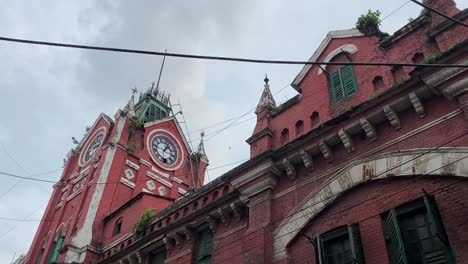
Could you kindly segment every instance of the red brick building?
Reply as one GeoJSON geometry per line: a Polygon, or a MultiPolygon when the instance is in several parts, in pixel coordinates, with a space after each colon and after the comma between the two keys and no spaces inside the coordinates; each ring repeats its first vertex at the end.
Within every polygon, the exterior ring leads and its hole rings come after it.
{"type": "MultiPolygon", "coordinates": [[[[251,147],[251,159],[206,185],[201,186],[208,161],[201,142],[197,150],[191,151],[163,98],[150,91],[134,107],[132,99],[124,110],[118,112],[114,121],[102,115],[69,158],[61,182],[55,189],[26,261],[34,263],[241,263],[468,263],[468,75],[466,67],[381,67],[318,65],[304,67],[291,84],[299,95],[277,107],[265,78],[264,90],[256,111],[257,121],[253,134],[247,141],[251,147]]],[[[390,36],[384,37],[379,32],[364,34],[355,29],[329,32],[309,61],[340,62],[388,62],[449,64],[468,65],[468,29],[424,10],[421,15],[390,36]]],[[[461,21],[467,21],[468,10],[460,11],[452,0],[423,1],[434,8],[461,21]]]]}

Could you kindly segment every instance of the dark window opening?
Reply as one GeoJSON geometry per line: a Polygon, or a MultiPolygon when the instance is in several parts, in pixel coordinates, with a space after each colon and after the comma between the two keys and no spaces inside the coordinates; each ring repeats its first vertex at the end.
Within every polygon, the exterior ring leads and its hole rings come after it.
{"type": "Polygon", "coordinates": [[[164,264],[166,260],[166,250],[163,248],[161,248],[151,253],[150,257],[150,261],[149,264],[164,264]]]}
{"type": "Polygon", "coordinates": [[[195,263],[198,264],[207,264],[211,263],[212,255],[213,240],[213,236],[211,230],[208,228],[206,228],[202,230],[197,234],[197,240],[195,254],[195,263]]]}
{"type": "Polygon", "coordinates": [[[438,212],[435,203],[430,196],[425,196],[421,199],[413,203],[391,210],[384,218],[388,250],[391,263],[412,263],[416,264],[437,263],[455,263],[451,251],[449,243],[438,212]]]}
{"type": "Polygon", "coordinates": [[[300,121],[297,121],[295,126],[296,128],[296,136],[298,136],[302,134],[304,130],[304,122],[302,120],[298,120],[300,121]]]}
{"type": "Polygon", "coordinates": [[[401,66],[394,66],[391,71],[394,82],[395,85],[400,83],[401,82],[405,79],[405,75],[404,68],[401,66]]]}
{"type": "Polygon", "coordinates": [[[311,127],[312,129],[318,126],[320,122],[319,113],[316,111],[314,111],[311,116],[311,127]]]}
{"type": "Polygon", "coordinates": [[[123,218],[120,218],[116,221],[113,232],[113,236],[119,234],[121,231],[123,220],[123,218]]]}
{"type": "Polygon", "coordinates": [[[413,58],[412,56],[412,61],[415,63],[425,63],[425,57],[423,53],[417,52],[419,53],[414,54],[413,58]]]}
{"type": "Polygon", "coordinates": [[[374,90],[379,90],[383,88],[384,88],[384,84],[383,77],[381,76],[377,76],[373,79],[372,83],[373,83],[374,90]]]}
{"type": "Polygon", "coordinates": [[[319,264],[344,264],[365,263],[360,236],[358,225],[354,224],[327,233],[319,236],[317,238],[316,248],[319,264]]]}
{"type": "Polygon", "coordinates": [[[289,140],[289,130],[285,128],[285,130],[284,128],[281,132],[280,139],[281,144],[284,144],[288,142],[289,140]]]}

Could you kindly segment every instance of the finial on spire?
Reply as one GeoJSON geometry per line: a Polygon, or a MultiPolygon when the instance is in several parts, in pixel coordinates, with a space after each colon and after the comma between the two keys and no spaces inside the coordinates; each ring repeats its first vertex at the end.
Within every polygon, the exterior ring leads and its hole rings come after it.
{"type": "Polygon", "coordinates": [[[135,87],[131,89],[132,93],[132,97],[134,97],[135,94],[139,92],[138,91],[136,87],[135,85],[135,87]]]}
{"type": "Polygon", "coordinates": [[[205,133],[203,130],[200,134],[201,139],[202,141],[205,135],[205,133]]]}
{"type": "Polygon", "coordinates": [[[264,81],[267,86],[269,82],[269,80],[266,73],[265,72],[265,77],[264,81]]]}
{"type": "Polygon", "coordinates": [[[261,112],[265,109],[271,109],[276,107],[276,103],[271,92],[269,88],[269,83],[268,85],[269,80],[267,76],[267,74],[265,74],[265,78],[264,81],[265,83],[263,92],[259,102],[256,109],[255,113],[257,113],[257,114],[261,112]]]}

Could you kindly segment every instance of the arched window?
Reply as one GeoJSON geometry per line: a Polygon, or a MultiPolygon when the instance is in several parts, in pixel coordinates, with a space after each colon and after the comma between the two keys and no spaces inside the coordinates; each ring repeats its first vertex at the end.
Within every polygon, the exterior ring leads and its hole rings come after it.
{"type": "Polygon", "coordinates": [[[419,52],[417,54],[416,52],[412,58],[412,61],[415,63],[424,63],[425,61],[425,57],[423,53],[419,52]]]}
{"type": "Polygon", "coordinates": [[[297,121],[295,126],[296,130],[296,136],[298,136],[302,134],[304,130],[304,122],[302,120],[298,120],[300,121],[297,121]]]}
{"type": "Polygon", "coordinates": [[[116,235],[120,233],[121,231],[123,220],[123,218],[119,218],[115,223],[113,233],[113,235],[116,235]]]}
{"type": "MultiPolygon", "coordinates": [[[[325,69],[328,73],[329,83],[330,92],[333,103],[337,103],[342,101],[346,98],[354,94],[357,90],[357,84],[353,67],[352,65],[347,65],[343,66],[337,65],[331,65],[325,69]]],[[[346,53],[340,53],[333,58],[330,62],[349,62],[351,61],[349,57],[346,53]]]]}
{"type": "Polygon", "coordinates": [[[397,84],[405,78],[405,74],[404,70],[402,66],[397,65],[397,66],[392,67],[391,72],[392,72],[392,76],[395,84],[397,84]]]}
{"type": "Polygon", "coordinates": [[[288,142],[289,140],[289,130],[286,128],[281,131],[280,140],[281,144],[284,144],[288,142]]]}
{"type": "Polygon", "coordinates": [[[311,116],[311,127],[312,129],[318,126],[320,122],[319,113],[316,111],[314,111],[311,116]]]}
{"type": "Polygon", "coordinates": [[[379,90],[383,88],[384,87],[384,83],[383,78],[382,76],[377,76],[373,79],[372,83],[373,83],[374,90],[379,90]]]}

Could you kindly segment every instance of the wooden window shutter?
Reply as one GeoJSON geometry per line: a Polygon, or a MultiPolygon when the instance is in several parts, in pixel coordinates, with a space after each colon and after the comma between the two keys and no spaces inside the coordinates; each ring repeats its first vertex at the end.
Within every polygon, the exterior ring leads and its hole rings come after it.
{"type": "Polygon", "coordinates": [[[348,225],[348,232],[350,243],[352,254],[353,260],[354,258],[354,263],[359,264],[364,264],[365,262],[363,252],[361,239],[358,225],[356,224],[351,224],[353,225],[348,225]]]}
{"type": "Polygon", "coordinates": [[[62,248],[65,237],[64,236],[60,236],[54,243],[53,251],[52,251],[50,256],[49,259],[48,263],[50,264],[52,263],[56,263],[58,260],[61,247],[62,248]]]}
{"type": "Polygon", "coordinates": [[[350,64],[341,68],[340,69],[341,76],[345,97],[347,97],[351,95],[357,91],[357,85],[353,68],[350,64]]]}
{"type": "Polygon", "coordinates": [[[408,263],[405,251],[404,244],[401,233],[397,218],[396,210],[392,209],[389,213],[386,219],[386,222],[388,234],[391,241],[389,249],[390,249],[390,252],[392,263],[397,264],[408,264],[408,263]]]}
{"type": "Polygon", "coordinates": [[[428,220],[430,221],[430,228],[435,241],[437,241],[437,245],[429,252],[424,252],[424,257],[425,263],[429,264],[436,263],[455,263],[455,262],[451,253],[449,242],[442,225],[440,219],[435,203],[431,197],[425,194],[424,199],[424,203],[426,208],[428,220]]]}
{"type": "Polygon", "coordinates": [[[197,264],[206,264],[211,263],[212,249],[212,237],[211,233],[209,229],[204,230],[200,232],[196,261],[197,264]]]}
{"type": "Polygon", "coordinates": [[[341,80],[340,70],[338,70],[329,75],[330,90],[332,97],[332,101],[335,103],[340,101],[344,99],[345,95],[343,89],[342,78],[341,80]]]}
{"type": "Polygon", "coordinates": [[[318,261],[319,264],[325,264],[324,247],[322,238],[321,238],[319,234],[317,237],[316,245],[318,261]]]}

